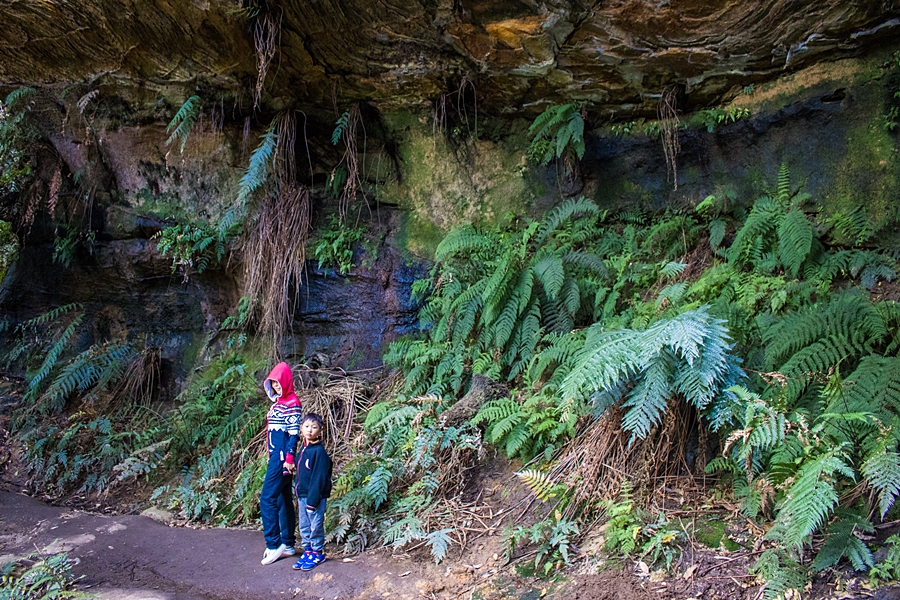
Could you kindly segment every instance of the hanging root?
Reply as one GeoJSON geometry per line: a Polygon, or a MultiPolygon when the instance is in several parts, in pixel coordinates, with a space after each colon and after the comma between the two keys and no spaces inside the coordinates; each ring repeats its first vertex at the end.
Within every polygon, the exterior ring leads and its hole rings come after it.
{"type": "Polygon", "coordinates": [[[245,295],[255,303],[261,330],[272,333],[276,353],[290,325],[292,318],[293,300],[298,297],[306,256],[306,244],[309,232],[310,214],[310,196],[308,188],[295,183],[283,185],[276,195],[268,197],[261,207],[255,222],[248,231],[245,241],[244,257],[245,271],[245,295]]]}
{"type": "Polygon", "coordinates": [[[658,115],[662,141],[667,167],[667,174],[674,183],[674,190],[678,190],[677,175],[677,163],[676,158],[680,148],[678,137],[678,129],[680,122],[677,111],[677,86],[671,86],[664,89],[658,105],[658,115]]]}
{"type": "MultiPolygon", "coordinates": [[[[345,148],[344,154],[339,164],[330,176],[335,178],[338,167],[344,166],[347,172],[347,177],[339,200],[339,213],[342,221],[346,216],[351,203],[356,197],[362,183],[358,158],[359,151],[357,137],[357,128],[361,123],[361,116],[359,103],[355,103],[348,112],[347,122],[343,125],[340,135],[344,142],[345,148]]],[[[365,130],[363,130],[363,137],[365,145],[365,130]]]]}
{"type": "Polygon", "coordinates": [[[280,35],[280,16],[277,20],[270,11],[259,13],[255,22],[254,31],[254,44],[256,55],[258,75],[254,92],[254,108],[258,108],[267,73],[276,52],[280,35]]]}
{"type": "Polygon", "coordinates": [[[292,185],[296,180],[296,161],[295,156],[296,134],[296,117],[294,111],[289,110],[279,114],[273,122],[277,140],[273,156],[274,172],[278,185],[292,185]]]}

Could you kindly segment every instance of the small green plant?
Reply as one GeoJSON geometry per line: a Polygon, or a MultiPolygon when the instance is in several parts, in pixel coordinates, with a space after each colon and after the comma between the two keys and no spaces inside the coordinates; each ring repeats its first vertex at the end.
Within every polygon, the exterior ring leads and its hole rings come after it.
{"type": "Polygon", "coordinates": [[[518,526],[507,535],[505,555],[508,561],[512,558],[517,546],[528,544],[535,545],[535,558],[532,564],[535,574],[546,578],[564,565],[570,564],[570,551],[574,541],[580,531],[578,525],[574,522],[564,518],[559,510],[555,510],[550,516],[543,520],[537,522],[530,527],[518,526]]]}
{"type": "Polygon", "coordinates": [[[720,125],[746,118],[750,115],[749,109],[734,106],[730,106],[726,109],[714,108],[706,109],[699,111],[694,119],[707,129],[707,132],[711,132],[720,125]]]}
{"type": "Polygon", "coordinates": [[[637,548],[644,524],[640,512],[635,505],[631,485],[625,481],[619,494],[618,500],[606,500],[602,502],[602,507],[608,519],[606,526],[604,548],[608,551],[627,556],[632,554],[637,548]]]}
{"type": "Polygon", "coordinates": [[[535,119],[529,129],[532,140],[528,150],[529,157],[539,164],[546,164],[552,160],[565,157],[581,159],[585,153],[584,130],[584,111],[585,107],[583,103],[570,103],[568,104],[551,106],[535,119]]]}
{"type": "Polygon", "coordinates": [[[86,232],[71,224],[62,225],[62,235],[58,232],[54,239],[54,251],[52,257],[53,262],[60,264],[66,268],[70,267],[79,246],[83,245],[92,250],[96,238],[96,234],[92,229],[86,232]]]}
{"type": "Polygon", "coordinates": [[[225,242],[220,236],[217,230],[203,223],[187,223],[169,226],[153,236],[157,241],[157,248],[163,256],[172,255],[172,271],[182,268],[186,282],[192,272],[201,273],[214,262],[221,261],[226,252],[225,242]]]}
{"type": "Polygon", "coordinates": [[[350,272],[354,265],[353,260],[354,247],[362,236],[362,228],[342,224],[337,215],[329,215],[326,227],[316,231],[314,235],[318,242],[314,250],[314,255],[318,262],[318,268],[328,267],[337,270],[342,276],[350,272]]]}
{"type": "Polygon", "coordinates": [[[77,581],[72,572],[73,563],[69,559],[67,554],[63,553],[45,556],[36,553],[4,564],[0,573],[0,600],[58,600],[82,598],[91,598],[91,595],[75,591],[74,586],[77,581]]]}
{"type": "Polygon", "coordinates": [[[873,566],[869,571],[870,582],[873,588],[881,587],[888,583],[900,580],[900,536],[893,534],[884,542],[888,549],[887,554],[883,560],[873,566]]]}
{"type": "Polygon", "coordinates": [[[666,571],[670,570],[680,554],[680,549],[677,543],[683,540],[686,535],[682,529],[673,527],[663,512],[660,512],[658,519],[655,523],[649,523],[642,528],[641,535],[646,540],[641,547],[641,559],[648,559],[648,564],[655,564],[661,560],[666,571]]]}

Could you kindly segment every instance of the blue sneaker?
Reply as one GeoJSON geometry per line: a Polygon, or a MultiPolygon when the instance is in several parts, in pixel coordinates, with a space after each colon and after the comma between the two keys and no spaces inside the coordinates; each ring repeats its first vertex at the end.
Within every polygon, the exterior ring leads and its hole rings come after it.
{"type": "Polygon", "coordinates": [[[295,570],[303,570],[303,565],[310,560],[312,553],[311,549],[306,549],[299,559],[293,564],[292,568],[295,570]]]}
{"type": "Polygon", "coordinates": [[[312,551],[310,555],[309,559],[300,566],[300,570],[307,571],[311,570],[326,560],[326,556],[325,552],[318,552],[312,551]]]}

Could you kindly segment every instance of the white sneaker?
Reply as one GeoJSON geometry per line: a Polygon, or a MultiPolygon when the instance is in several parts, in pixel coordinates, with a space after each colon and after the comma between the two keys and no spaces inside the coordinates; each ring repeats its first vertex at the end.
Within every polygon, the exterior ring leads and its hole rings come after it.
{"type": "Polygon", "coordinates": [[[282,543],[278,548],[274,549],[269,549],[267,548],[261,561],[261,565],[267,565],[273,563],[283,556],[284,551],[288,548],[282,543]]]}
{"type": "Polygon", "coordinates": [[[296,552],[294,547],[292,546],[285,546],[285,548],[282,554],[283,557],[294,556],[296,552]]]}

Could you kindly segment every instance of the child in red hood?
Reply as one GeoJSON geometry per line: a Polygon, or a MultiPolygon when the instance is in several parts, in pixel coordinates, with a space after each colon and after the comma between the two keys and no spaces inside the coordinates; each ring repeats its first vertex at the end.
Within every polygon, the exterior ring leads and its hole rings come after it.
{"type": "Polygon", "coordinates": [[[294,555],[296,519],[291,488],[292,474],[295,470],[294,457],[299,436],[302,404],[294,392],[292,371],[287,363],[282,362],[275,366],[262,385],[273,404],[267,414],[267,430],[268,460],[267,469],[261,492],[260,507],[266,546],[261,564],[265,565],[273,563],[282,557],[294,555]]]}

